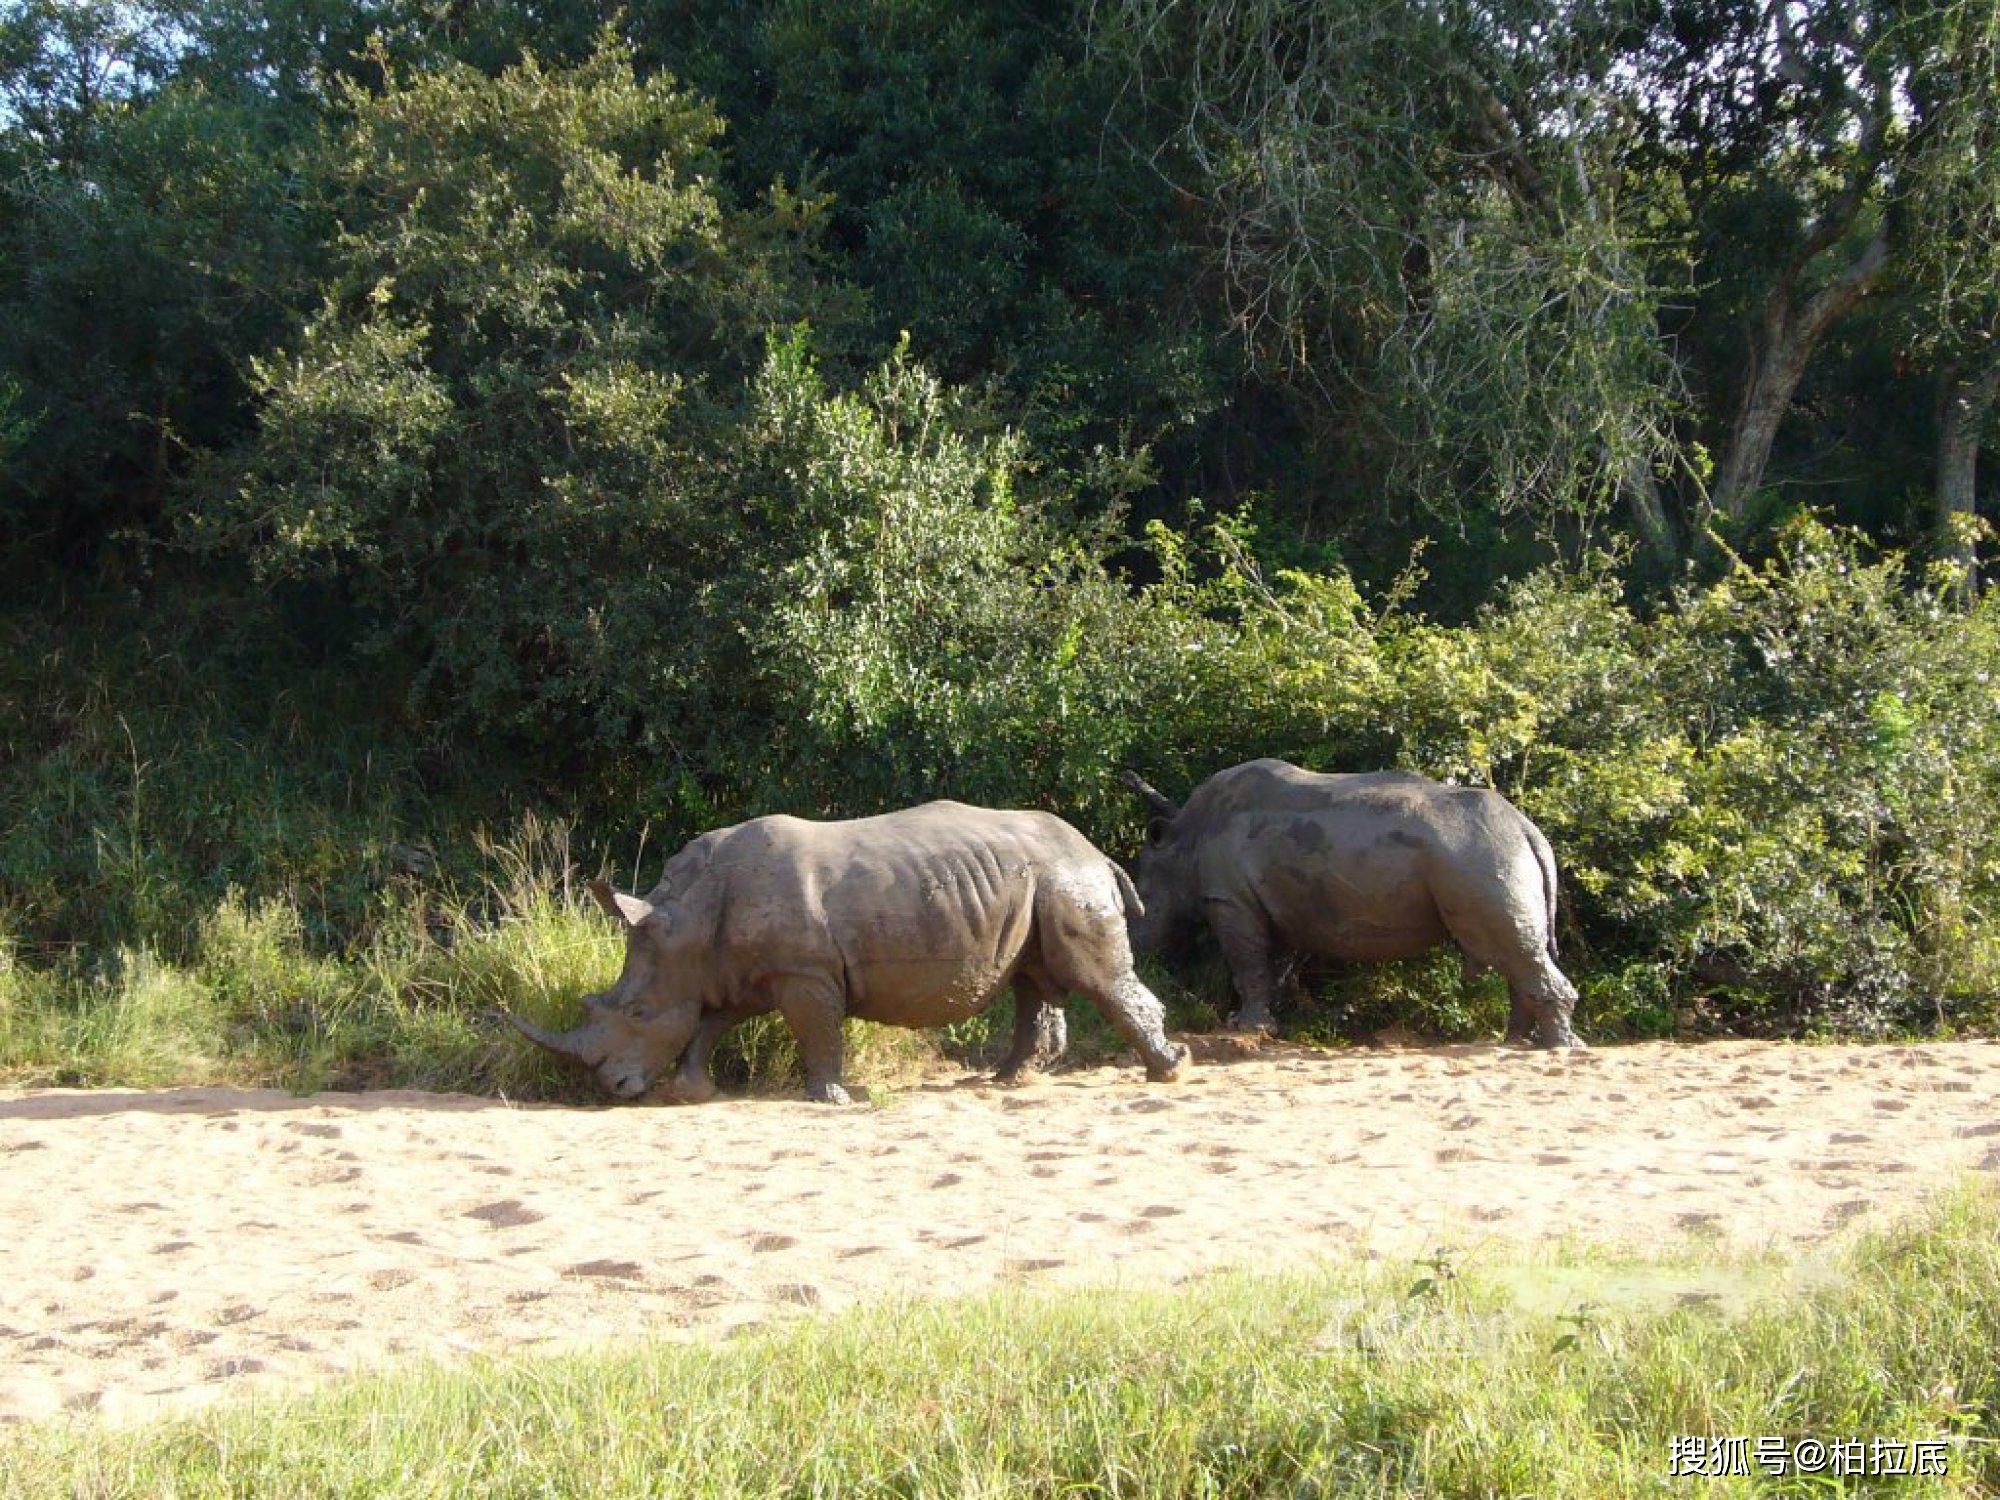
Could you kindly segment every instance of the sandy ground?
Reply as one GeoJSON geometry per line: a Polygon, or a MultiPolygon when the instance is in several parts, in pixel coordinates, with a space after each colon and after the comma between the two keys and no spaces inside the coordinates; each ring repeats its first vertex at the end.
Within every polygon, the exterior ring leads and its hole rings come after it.
{"type": "Polygon", "coordinates": [[[218,1089],[0,1094],[0,1420],[90,1411],[118,1419],[275,1382],[296,1382],[400,1354],[551,1347],[675,1331],[713,1335],[779,1314],[885,1296],[965,1291],[1004,1278],[1160,1284],[1224,1264],[1287,1265],[1349,1253],[1483,1248],[1562,1235],[1653,1249],[1686,1233],[1753,1246],[1803,1246],[1859,1219],[1910,1208],[1966,1171],[2000,1168],[2000,1043],[1856,1048],[1727,1043],[1627,1046],[1559,1057],[1476,1047],[1326,1055],[1281,1048],[1203,1066],[1182,1086],[1149,1087],[1129,1068],[1072,1072],[1009,1091],[954,1078],[843,1111],[779,1099],[723,1100],[701,1108],[560,1109],[403,1092],[305,1097],[218,1089]]]}

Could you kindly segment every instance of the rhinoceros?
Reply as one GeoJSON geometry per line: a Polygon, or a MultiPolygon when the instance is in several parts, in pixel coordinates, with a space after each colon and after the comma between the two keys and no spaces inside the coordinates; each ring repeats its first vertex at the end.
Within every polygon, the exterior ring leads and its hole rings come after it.
{"type": "Polygon", "coordinates": [[[1204,920],[1223,951],[1241,1005],[1230,1024],[1241,1029],[1270,1029],[1280,983],[1296,984],[1293,965],[1298,957],[1375,961],[1417,956],[1446,941],[1456,941],[1472,970],[1495,968],[1507,979],[1511,1001],[1506,1040],[1549,1047],[1580,1046],[1570,1027],[1577,991],[1556,964],[1556,864],[1545,837],[1527,817],[1496,791],[1445,785],[1413,773],[1315,774],[1278,759],[1259,759],[1218,772],[1196,788],[1181,808],[1130,770],[1121,779],[1153,809],[1135,878],[1142,903],[1132,923],[1133,944],[1141,951],[1172,952],[1204,920]]]}
{"type": "Polygon", "coordinates": [[[1141,907],[1126,873],[1063,820],[1042,812],[996,811],[942,801],[874,817],[832,823],[769,815],[697,837],[669,861],[656,888],[644,900],[595,883],[592,894],[626,927],[626,963],[612,991],[586,997],[584,1023],[559,1034],[514,1017],[515,1025],[537,1044],[591,1067],[611,1095],[638,1098],[679,1060],[674,1096],[692,1102],[713,1095],[706,1059],[717,1038],[740,1019],[776,1009],[796,1036],[810,1100],[843,1104],[843,1020],[849,1016],[905,1027],[939,1027],[977,1015],[1011,985],[1017,1002],[1013,1042],[997,1076],[1006,1082],[1062,1044],[1062,1007],[1071,991],[1088,995],[1135,1048],[1153,1081],[1171,1081],[1187,1066],[1188,1050],[1166,1039],[1163,1006],[1134,973],[1126,923],[1141,907]]]}

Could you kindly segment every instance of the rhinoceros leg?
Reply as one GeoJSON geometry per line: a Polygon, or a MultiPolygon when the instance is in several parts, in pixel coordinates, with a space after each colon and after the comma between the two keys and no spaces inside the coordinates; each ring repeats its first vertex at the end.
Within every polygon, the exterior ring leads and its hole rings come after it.
{"type": "Polygon", "coordinates": [[[1582,1049],[1585,1045],[1573,1032],[1571,1023],[1578,992],[1552,959],[1544,954],[1537,956],[1529,986],[1529,1003],[1536,1013],[1535,1046],[1551,1049],[1562,1048],[1582,1049]]]}
{"type": "Polygon", "coordinates": [[[677,1070],[669,1095],[674,1103],[701,1103],[713,1098],[717,1091],[709,1067],[711,1056],[717,1044],[730,1030],[743,1021],[769,1012],[770,1005],[754,1003],[706,1013],[677,1070]]]}
{"type": "Polygon", "coordinates": [[[802,980],[789,983],[778,992],[775,1006],[794,1034],[805,1074],[805,1097],[812,1102],[846,1104],[851,1100],[843,1086],[845,1005],[838,988],[829,983],[802,980]]]}
{"type": "Polygon", "coordinates": [[[1134,973],[1129,972],[1113,984],[1107,993],[1096,994],[1086,991],[1143,1059],[1148,1079],[1154,1082],[1178,1081],[1192,1057],[1188,1047],[1170,1042],[1164,1030],[1165,1007],[1134,973]]]}
{"type": "Polygon", "coordinates": [[[1267,920],[1234,901],[1214,901],[1208,904],[1208,921],[1223,952],[1240,1005],[1228,1024],[1232,1031],[1276,1031],[1274,1007],[1280,987],[1279,955],[1267,920]]]}
{"type": "Polygon", "coordinates": [[[1059,995],[1045,1004],[1038,1019],[1035,1051],[1032,1061],[1036,1068],[1046,1070],[1062,1060],[1067,1051],[1067,1029],[1064,997],[1059,995]]]}
{"type": "Polygon", "coordinates": [[[1096,900],[1088,889],[1054,882],[1037,893],[1035,943],[1046,982],[1059,994],[1078,992],[1092,1000],[1143,1060],[1150,1081],[1164,1082],[1177,1080],[1192,1058],[1188,1048],[1171,1042],[1164,1031],[1165,1007],[1135,974],[1121,903],[1108,893],[1096,900]]]}
{"type": "Polygon", "coordinates": [[[1042,974],[1025,972],[1016,976],[1013,987],[1015,1008],[1014,1026],[1010,1049],[995,1073],[995,1081],[1009,1086],[1018,1082],[1023,1070],[1046,1067],[1060,1058],[1066,1047],[1066,1017],[1062,1007],[1062,993],[1042,974]]]}
{"type": "Polygon", "coordinates": [[[1506,1045],[1532,1045],[1543,1048],[1577,1048],[1583,1046],[1571,1030],[1571,1018],[1578,995],[1574,987],[1543,948],[1524,953],[1514,953],[1492,959],[1492,965],[1506,977],[1510,998],[1510,1011],[1504,1041],[1506,1045]]]}

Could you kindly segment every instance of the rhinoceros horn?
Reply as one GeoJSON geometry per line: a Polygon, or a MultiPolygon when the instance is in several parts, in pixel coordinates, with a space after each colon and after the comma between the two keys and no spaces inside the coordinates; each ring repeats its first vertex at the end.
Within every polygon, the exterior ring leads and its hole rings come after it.
{"type": "Polygon", "coordinates": [[[533,1042],[556,1055],[594,1067],[603,1060],[604,1054],[595,1018],[576,1028],[566,1032],[551,1031],[511,1014],[508,1018],[517,1030],[533,1042]]]}
{"type": "Polygon", "coordinates": [[[1119,778],[1122,784],[1146,801],[1157,816],[1170,820],[1178,815],[1180,808],[1162,793],[1130,769],[1120,771],[1119,778]]]}

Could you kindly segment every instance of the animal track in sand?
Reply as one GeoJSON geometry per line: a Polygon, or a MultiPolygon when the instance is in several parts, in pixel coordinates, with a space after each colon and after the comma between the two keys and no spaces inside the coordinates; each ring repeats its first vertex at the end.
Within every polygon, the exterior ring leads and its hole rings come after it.
{"type": "Polygon", "coordinates": [[[564,1268],[563,1274],[567,1277],[600,1278],[619,1280],[637,1279],[644,1273],[638,1262],[610,1259],[598,1259],[574,1264],[564,1268]]]}

